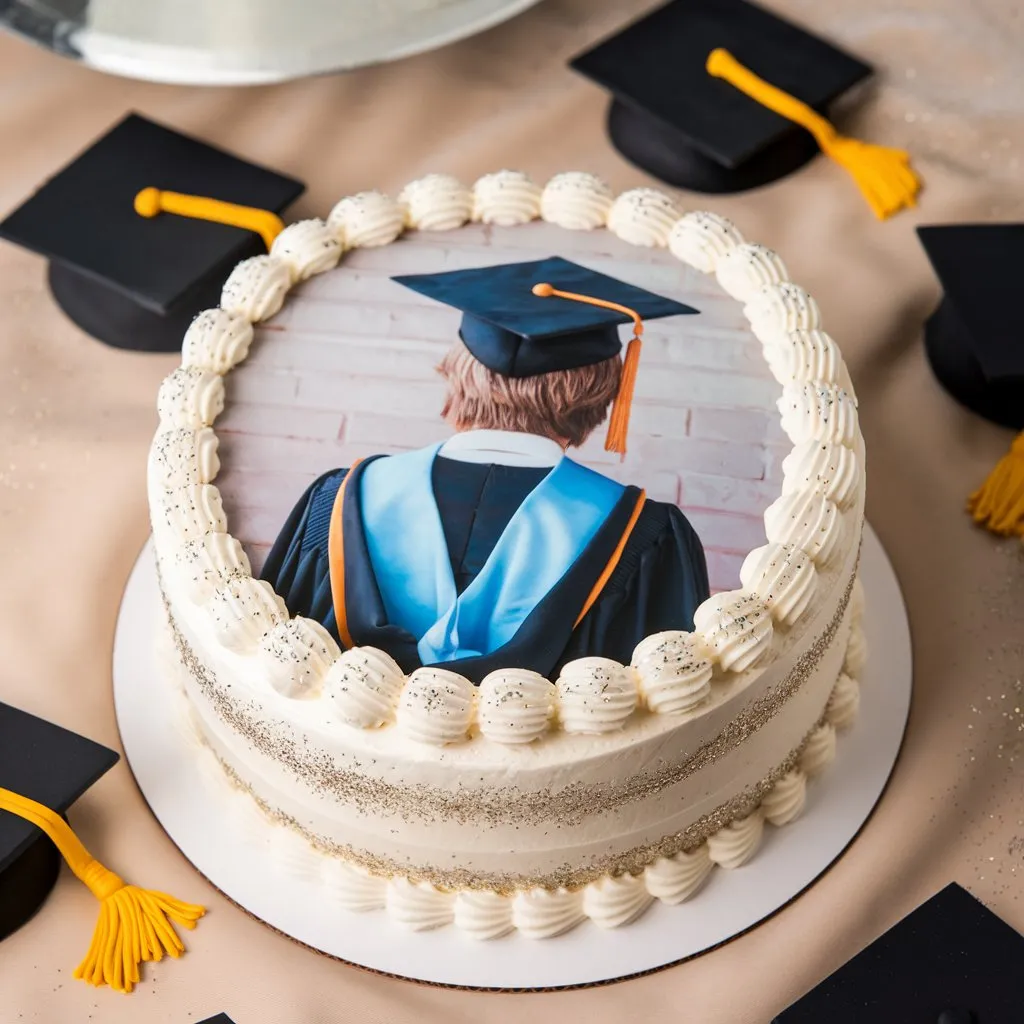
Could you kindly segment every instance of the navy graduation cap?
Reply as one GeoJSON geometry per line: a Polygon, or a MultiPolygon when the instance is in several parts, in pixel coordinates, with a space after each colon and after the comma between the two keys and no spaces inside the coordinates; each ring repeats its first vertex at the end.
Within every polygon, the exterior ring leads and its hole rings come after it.
{"type": "Polygon", "coordinates": [[[644,320],[699,312],[691,307],[557,257],[543,260],[423,275],[393,277],[394,281],[463,312],[459,336],[474,357],[493,372],[509,377],[520,378],[596,364],[616,356],[622,350],[618,326],[633,321],[635,333],[627,348],[618,391],[610,418],[606,449],[624,454],[644,320]]]}

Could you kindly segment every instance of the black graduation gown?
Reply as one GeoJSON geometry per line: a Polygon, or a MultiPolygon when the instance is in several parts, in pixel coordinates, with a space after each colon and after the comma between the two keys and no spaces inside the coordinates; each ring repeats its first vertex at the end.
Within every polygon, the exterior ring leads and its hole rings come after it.
{"type": "MultiPolygon", "coordinates": [[[[596,582],[615,551],[635,509],[640,490],[630,486],[576,563],[528,616],[511,641],[490,654],[447,664],[476,683],[495,668],[516,666],[553,677],[564,662],[587,656],[602,656],[627,664],[637,643],[647,635],[669,629],[693,630],[693,611],[709,596],[706,562],[699,538],[676,505],[646,500],[613,573],[590,610],[574,630],[573,625],[596,582]]],[[[458,592],[462,592],[477,575],[519,505],[549,470],[469,463],[436,457],[433,469],[433,485],[458,592]]],[[[348,471],[339,468],[322,476],[307,489],[284,525],[261,574],[284,599],[291,614],[318,620],[339,640],[330,580],[328,541],[331,517],[338,490],[348,471]]],[[[342,502],[347,626],[354,644],[384,649],[409,673],[420,665],[415,636],[388,621],[372,570],[360,516],[358,477],[371,459],[356,466],[342,502]]]]}

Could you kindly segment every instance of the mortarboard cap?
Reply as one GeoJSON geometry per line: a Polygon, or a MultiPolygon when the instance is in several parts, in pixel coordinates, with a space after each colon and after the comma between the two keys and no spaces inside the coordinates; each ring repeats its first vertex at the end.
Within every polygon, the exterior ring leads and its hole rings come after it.
{"type": "Polygon", "coordinates": [[[0,236],[49,259],[49,284],[55,299],[68,316],[89,334],[117,347],[168,352],[179,348],[183,334],[197,311],[219,303],[221,287],[236,262],[266,250],[255,231],[223,223],[174,217],[141,218],[133,205],[137,194],[147,188],[197,194],[278,214],[305,190],[301,182],[253,164],[132,113],[40,187],[37,192],[0,224],[0,236]]]}
{"type": "Polygon", "coordinates": [[[225,1013],[220,1013],[216,1015],[196,1023],[198,1024],[234,1024],[231,1018],[225,1013]]]}
{"type": "Polygon", "coordinates": [[[618,327],[632,320],[635,334],[627,347],[618,391],[610,416],[606,449],[624,455],[635,379],[638,366],[643,320],[697,312],[694,308],[553,256],[545,260],[433,274],[395,277],[396,282],[463,312],[460,336],[472,355],[492,371],[507,377],[520,378],[596,364],[619,354],[621,347],[618,327]]]}
{"type": "Polygon", "coordinates": [[[765,185],[802,167],[821,148],[853,173],[881,217],[908,203],[904,190],[918,186],[911,172],[898,169],[907,156],[840,137],[823,117],[830,104],[872,74],[869,65],[748,0],[672,0],[574,59],[571,66],[613,94],[607,125],[613,143],[627,159],[669,184],[701,192],[734,192],[765,185]]]}
{"type": "Polygon", "coordinates": [[[92,857],[71,829],[64,816],[71,804],[118,761],[117,753],[76,734],[0,702],[0,939],[29,919],[54,884],[60,857],[101,903],[101,911],[90,949],[73,975],[97,985],[108,984],[127,993],[139,980],[139,963],[180,955],[184,948],[172,924],[192,929],[205,910],[162,893],[140,889],[127,883],[92,857]]]}
{"type": "Polygon", "coordinates": [[[923,904],[775,1019],[775,1024],[863,1024],[1000,1024],[1021,1019],[1024,1002],[1024,975],[1019,968],[1024,958],[1024,938],[958,885],[951,884],[923,904]]]}
{"type": "MultiPolygon", "coordinates": [[[[955,225],[918,227],[919,237],[944,291],[942,300],[924,326],[925,351],[937,379],[953,397],[980,415],[1003,426],[1024,430],[1024,317],[1018,300],[1019,268],[1024,257],[1024,224],[955,225]]],[[[977,523],[1000,535],[1024,535],[1024,432],[978,490],[969,497],[967,508],[977,523]]]]}
{"type": "MultiPolygon", "coordinates": [[[[0,786],[38,801],[61,815],[118,761],[117,753],[90,740],[6,704],[0,703],[0,786]]],[[[0,810],[0,939],[12,933],[29,919],[43,902],[56,880],[61,855],[47,837],[22,817],[0,810]]]]}

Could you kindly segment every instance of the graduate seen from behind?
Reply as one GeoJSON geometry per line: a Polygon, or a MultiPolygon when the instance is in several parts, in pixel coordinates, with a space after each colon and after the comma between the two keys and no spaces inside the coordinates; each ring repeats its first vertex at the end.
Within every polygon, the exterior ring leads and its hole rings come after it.
{"type": "Polygon", "coordinates": [[[691,629],[694,610],[710,595],[703,547],[677,506],[647,499],[642,489],[617,483],[568,457],[610,416],[608,448],[623,454],[643,319],[697,312],[692,308],[555,257],[544,261],[393,279],[402,285],[463,311],[460,335],[438,368],[448,388],[441,414],[456,432],[448,441],[418,450],[371,458],[321,476],[300,499],[272,549],[263,572],[293,613],[321,621],[345,646],[372,646],[388,652],[407,673],[421,666],[446,665],[477,682],[494,669],[513,666],[552,676],[567,660],[596,655],[627,663],[640,639],[666,629],[691,629]],[[632,322],[635,333],[623,361],[619,325],[632,322]]]}

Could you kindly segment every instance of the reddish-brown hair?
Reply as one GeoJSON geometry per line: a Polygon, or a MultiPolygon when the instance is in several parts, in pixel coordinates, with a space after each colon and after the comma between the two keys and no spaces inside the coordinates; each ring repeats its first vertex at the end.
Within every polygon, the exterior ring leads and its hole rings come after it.
{"type": "Polygon", "coordinates": [[[441,415],[458,430],[492,429],[531,433],[567,442],[577,448],[606,419],[609,407],[618,393],[622,362],[618,355],[592,365],[520,378],[506,377],[487,368],[472,355],[462,342],[458,340],[447,353],[437,369],[449,385],[441,415]]]}

